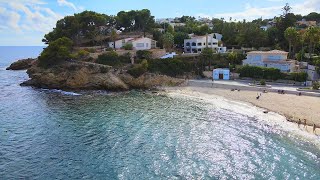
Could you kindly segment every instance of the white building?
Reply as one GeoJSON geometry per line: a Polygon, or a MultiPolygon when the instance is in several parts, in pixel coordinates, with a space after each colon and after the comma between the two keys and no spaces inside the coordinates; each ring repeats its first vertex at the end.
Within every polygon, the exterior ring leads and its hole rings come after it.
{"type": "Polygon", "coordinates": [[[227,69],[217,68],[219,69],[214,69],[213,72],[213,79],[216,80],[229,80],[230,78],[230,71],[231,70],[227,69]]]}
{"type": "Polygon", "coordinates": [[[220,53],[222,53],[226,52],[226,47],[219,47],[218,43],[219,41],[219,40],[215,38],[215,34],[210,34],[206,36],[196,36],[192,35],[191,38],[192,39],[185,39],[184,42],[184,52],[187,53],[201,53],[203,49],[207,47],[213,49],[213,51],[220,53]]]}
{"type": "Polygon", "coordinates": [[[247,59],[243,60],[243,65],[255,66],[280,69],[279,70],[282,72],[296,72],[297,70],[296,61],[294,60],[287,59],[288,53],[288,52],[276,50],[271,50],[273,51],[252,51],[247,53],[247,59]]]}
{"type": "Polygon", "coordinates": [[[308,78],[307,79],[311,81],[314,81],[319,80],[319,76],[320,77],[318,73],[317,72],[316,66],[311,65],[307,62],[300,62],[300,72],[304,72],[308,74],[308,78]]]}
{"type": "Polygon", "coordinates": [[[124,45],[128,44],[132,44],[134,50],[145,50],[152,49],[156,48],[156,41],[149,38],[144,37],[142,38],[129,38],[118,40],[114,42],[109,42],[109,47],[115,47],[115,49],[119,49],[123,48],[124,45]]]}

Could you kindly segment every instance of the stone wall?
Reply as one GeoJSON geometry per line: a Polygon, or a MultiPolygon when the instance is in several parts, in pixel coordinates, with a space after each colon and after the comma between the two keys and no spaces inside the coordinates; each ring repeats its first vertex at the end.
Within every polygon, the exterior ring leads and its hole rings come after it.
{"type": "MultiPolygon", "coordinates": [[[[151,50],[147,50],[152,52],[152,58],[157,59],[165,55],[166,53],[165,49],[149,49],[151,50]]],[[[116,50],[115,52],[119,55],[124,55],[128,53],[130,53],[132,57],[133,55],[134,57],[136,56],[136,52],[138,51],[134,50],[116,50]]],[[[98,58],[99,55],[108,52],[106,51],[102,52],[94,53],[90,53],[90,57],[94,58],[94,59],[98,58]]]]}

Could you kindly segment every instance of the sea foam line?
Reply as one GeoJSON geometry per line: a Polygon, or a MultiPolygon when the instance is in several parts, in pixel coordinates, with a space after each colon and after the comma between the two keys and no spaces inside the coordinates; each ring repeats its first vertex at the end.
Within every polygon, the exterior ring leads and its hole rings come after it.
{"type": "Polygon", "coordinates": [[[320,149],[320,137],[299,128],[296,123],[288,122],[285,116],[279,114],[275,112],[270,112],[266,114],[264,113],[265,109],[255,106],[249,103],[231,100],[225,98],[217,95],[208,95],[208,94],[191,91],[181,90],[171,90],[166,94],[169,96],[175,98],[175,97],[180,98],[185,98],[199,101],[203,102],[208,103],[214,107],[228,110],[250,117],[256,118],[259,122],[264,123],[272,127],[286,132],[305,141],[312,143],[320,149]]]}

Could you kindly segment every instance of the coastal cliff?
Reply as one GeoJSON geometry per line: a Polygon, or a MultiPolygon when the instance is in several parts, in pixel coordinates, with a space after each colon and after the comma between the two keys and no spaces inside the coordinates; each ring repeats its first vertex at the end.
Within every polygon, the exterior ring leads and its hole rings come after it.
{"type": "Polygon", "coordinates": [[[146,73],[136,78],[133,77],[124,70],[119,70],[109,66],[93,63],[81,62],[76,61],[72,62],[65,62],[59,65],[54,66],[49,68],[44,68],[34,65],[26,71],[31,79],[21,84],[22,85],[44,88],[86,90],[94,89],[96,90],[100,90],[123,91],[133,89],[150,89],[155,88],[159,86],[176,86],[182,84],[184,80],[174,78],[163,75],[159,75],[148,73],[146,73]]]}
{"type": "Polygon", "coordinates": [[[27,59],[22,59],[17,61],[13,63],[8,67],[7,66],[6,70],[25,70],[31,67],[36,61],[36,59],[29,58],[27,59]]]}

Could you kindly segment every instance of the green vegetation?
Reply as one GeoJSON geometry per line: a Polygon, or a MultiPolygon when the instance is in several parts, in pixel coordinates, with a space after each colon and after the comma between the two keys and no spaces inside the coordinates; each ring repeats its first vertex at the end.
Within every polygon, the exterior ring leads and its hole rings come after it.
{"type": "Polygon", "coordinates": [[[133,45],[130,43],[125,44],[123,47],[125,50],[132,50],[133,49],[133,45]]]}
{"type": "Polygon", "coordinates": [[[313,82],[313,84],[312,89],[317,90],[319,90],[320,86],[320,83],[318,82],[313,82]]]}
{"type": "Polygon", "coordinates": [[[147,50],[138,50],[136,53],[137,59],[141,60],[142,59],[151,59],[152,57],[152,52],[151,52],[147,50]]]}
{"type": "Polygon", "coordinates": [[[140,64],[136,64],[131,67],[127,72],[131,75],[136,78],[141,76],[142,75],[147,72],[148,68],[148,64],[147,60],[143,60],[140,64]]]}
{"type": "Polygon", "coordinates": [[[238,71],[240,73],[240,77],[248,77],[258,79],[267,79],[274,80],[281,79],[283,76],[279,69],[271,68],[266,68],[251,66],[246,65],[246,66],[241,67],[238,71]]]}
{"type": "Polygon", "coordinates": [[[170,33],[168,32],[164,34],[162,38],[162,40],[164,48],[168,50],[169,51],[171,51],[173,47],[174,43],[174,36],[170,33]]]}
{"type": "Polygon", "coordinates": [[[260,81],[260,85],[265,86],[266,84],[265,80],[263,79],[261,80],[260,81]]]}
{"type": "Polygon", "coordinates": [[[123,65],[121,64],[126,64],[131,62],[130,57],[130,55],[119,56],[116,52],[112,51],[108,51],[110,52],[107,52],[98,56],[98,60],[97,58],[96,63],[102,64],[104,65],[115,66],[117,67],[123,65]]]}
{"type": "Polygon", "coordinates": [[[150,72],[157,73],[159,73],[174,77],[179,76],[177,75],[182,75],[186,72],[191,72],[192,70],[192,61],[185,61],[178,59],[175,58],[171,59],[156,59],[148,60],[149,68],[148,68],[150,72]]]}
{"type": "Polygon", "coordinates": [[[77,53],[77,57],[81,59],[86,58],[88,57],[90,53],[87,51],[83,49],[81,51],[80,49],[77,53]]]}
{"type": "Polygon", "coordinates": [[[56,65],[60,63],[68,60],[71,59],[72,56],[71,52],[72,53],[73,42],[69,38],[63,37],[49,43],[48,47],[46,47],[38,58],[39,60],[39,66],[42,67],[47,68],[56,65]]]}
{"type": "Polygon", "coordinates": [[[305,82],[307,80],[308,74],[303,72],[299,73],[290,73],[286,75],[285,79],[292,80],[300,82],[305,82]]]}

